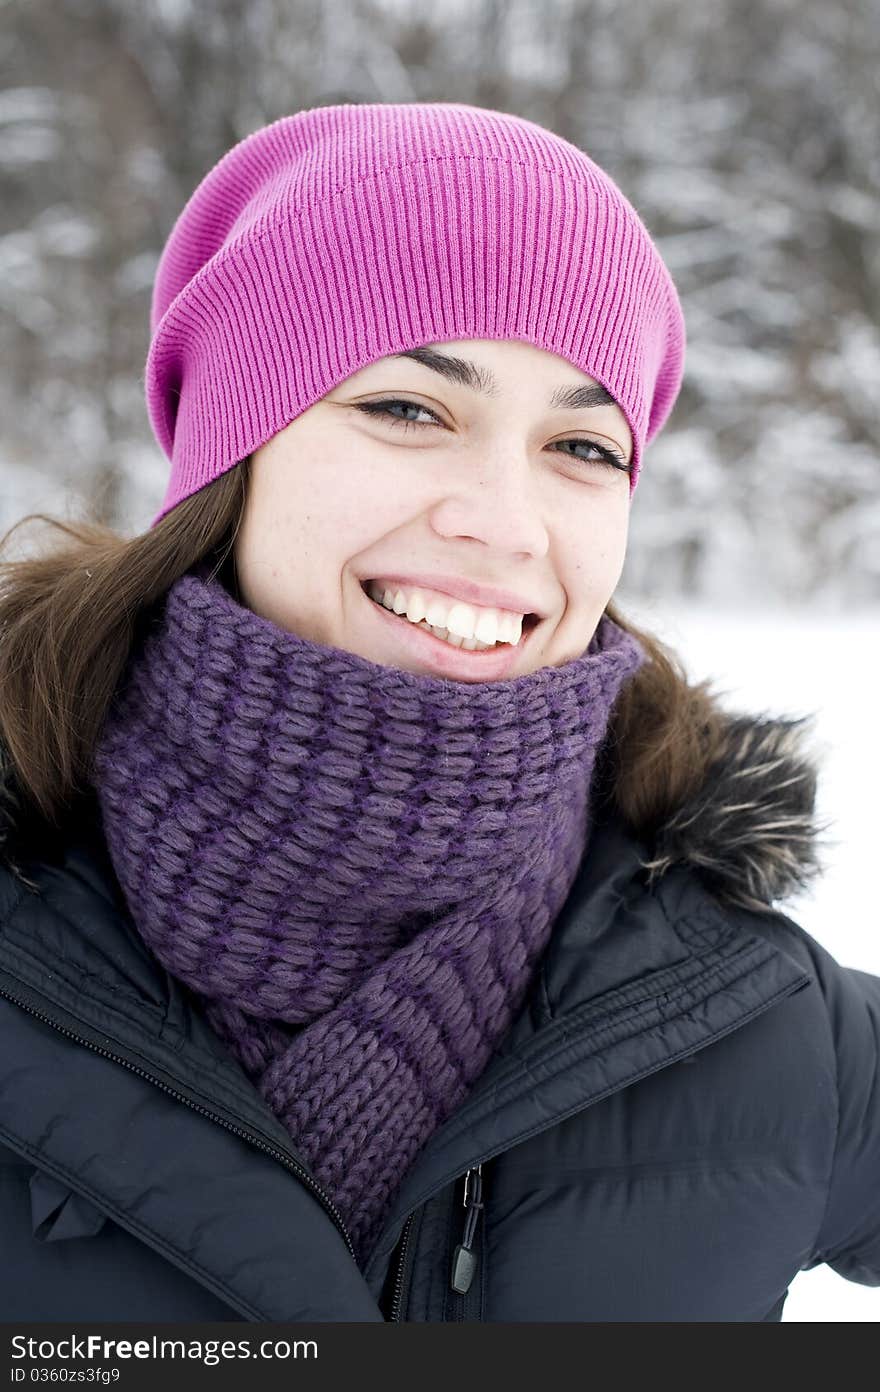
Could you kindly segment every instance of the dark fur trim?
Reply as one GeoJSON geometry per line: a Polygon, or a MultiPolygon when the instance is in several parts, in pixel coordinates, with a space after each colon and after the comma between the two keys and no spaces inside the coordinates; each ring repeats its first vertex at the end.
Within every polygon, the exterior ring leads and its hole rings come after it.
{"type": "Polygon", "coordinates": [[[806,748],[805,737],[814,735],[814,716],[778,718],[748,714],[729,714],[699,793],[678,808],[653,839],[652,857],[643,863],[650,884],[676,863],[693,867],[720,901],[760,912],[775,901],[804,891],[825,868],[820,856],[820,836],[828,825],[816,823],[815,806],[818,776],[817,756],[806,748]]]}
{"type": "Polygon", "coordinates": [[[0,737],[0,864],[6,867],[29,889],[38,891],[38,886],[24,871],[24,862],[34,857],[42,859],[51,848],[57,849],[57,832],[41,822],[39,834],[36,829],[34,815],[21,791],[6,745],[0,737]]]}

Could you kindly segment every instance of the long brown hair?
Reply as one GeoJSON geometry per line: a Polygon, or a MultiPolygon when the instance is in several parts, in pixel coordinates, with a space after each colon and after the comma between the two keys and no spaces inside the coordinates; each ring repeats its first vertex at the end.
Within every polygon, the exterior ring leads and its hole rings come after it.
{"type": "MultiPolygon", "coordinates": [[[[17,810],[48,828],[60,829],[80,794],[87,791],[94,747],[130,650],[155,601],[194,564],[206,559],[236,592],[232,549],[244,510],[250,457],[180,503],[151,530],[128,538],[99,521],[64,521],[39,512],[22,517],[0,540],[0,553],[23,523],[43,520],[60,535],[38,554],[0,561],[0,760],[8,763],[0,796],[8,796],[11,773],[17,810]]],[[[624,617],[615,603],[607,604],[606,613],[642,643],[649,658],[617,700],[596,777],[599,803],[618,812],[630,828],[645,838],[702,784],[720,736],[724,715],[706,681],[691,685],[674,650],[624,617]]]]}

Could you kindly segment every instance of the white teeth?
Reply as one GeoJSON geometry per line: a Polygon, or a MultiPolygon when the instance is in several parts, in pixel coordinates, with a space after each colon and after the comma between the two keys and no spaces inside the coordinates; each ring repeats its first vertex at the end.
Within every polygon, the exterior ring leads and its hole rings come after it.
{"type": "Polygon", "coordinates": [[[422,623],[454,645],[470,650],[492,647],[503,641],[515,646],[521,640],[523,616],[488,609],[482,610],[459,602],[447,603],[434,597],[429,598],[417,588],[406,593],[400,588],[393,590],[389,587],[384,587],[381,581],[368,581],[365,587],[369,595],[387,608],[417,625],[422,623]]]}
{"type": "MultiPolygon", "coordinates": [[[[441,602],[436,600],[430,602],[424,615],[425,622],[431,627],[443,628],[444,627],[448,628],[449,624],[447,618],[447,606],[441,602]]],[[[408,607],[407,612],[408,618],[410,616],[408,607]]]]}
{"type": "Polygon", "coordinates": [[[435,636],[455,647],[467,648],[471,650],[482,649],[488,646],[479,643],[473,639],[465,639],[458,635],[453,634],[447,629],[428,624],[422,620],[417,626],[431,632],[435,636]]]}
{"type": "Polygon", "coordinates": [[[371,584],[371,591],[386,607],[393,608],[394,612],[400,615],[404,615],[415,624],[426,618],[425,604],[421,592],[417,590],[412,592],[408,606],[403,590],[399,589],[393,593],[389,590],[381,591],[378,586],[371,584]]]}

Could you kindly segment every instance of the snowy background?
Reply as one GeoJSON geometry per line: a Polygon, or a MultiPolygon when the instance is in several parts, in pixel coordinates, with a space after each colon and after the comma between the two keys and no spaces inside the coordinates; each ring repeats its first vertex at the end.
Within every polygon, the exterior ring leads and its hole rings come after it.
{"type": "MultiPolygon", "coordinates": [[[[151,435],[142,396],[152,278],[164,240],[192,190],[225,150],[252,130],[295,109],[339,101],[462,100],[527,116],[582,146],[616,180],[644,218],[677,282],[689,331],[685,383],[670,421],[648,450],[634,503],[621,604],[679,649],[694,677],[711,676],[733,704],[780,713],[815,711],[825,756],[819,797],[839,839],[826,875],[806,902],[782,906],[842,962],[880,974],[880,937],[873,875],[880,754],[877,731],[880,592],[880,4],[874,0],[641,0],[303,0],[0,0],[0,53],[6,78],[0,93],[0,532],[35,508],[63,516],[94,514],[132,534],[147,527],[163,493],[168,464],[151,435]]],[[[857,1286],[820,1267],[793,1282],[784,1320],[880,1320],[880,1290],[857,1286]]]]}

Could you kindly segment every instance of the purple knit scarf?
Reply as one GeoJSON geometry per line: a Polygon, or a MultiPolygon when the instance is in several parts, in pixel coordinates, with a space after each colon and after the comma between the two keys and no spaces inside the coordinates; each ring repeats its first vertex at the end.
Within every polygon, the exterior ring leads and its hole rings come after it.
{"type": "Polygon", "coordinates": [[[95,752],[94,778],[110,855],[137,929],[160,962],[198,995],[212,1026],[229,1046],[344,1217],[360,1261],[366,1261],[405,1173],[423,1144],[466,1096],[515,1018],[587,847],[591,775],[617,693],[646,657],[637,641],[604,616],[585,654],[562,665],[495,682],[465,683],[380,665],[348,651],[306,640],[247,609],[202,566],[172,583],[131,655],[95,752]]]}

